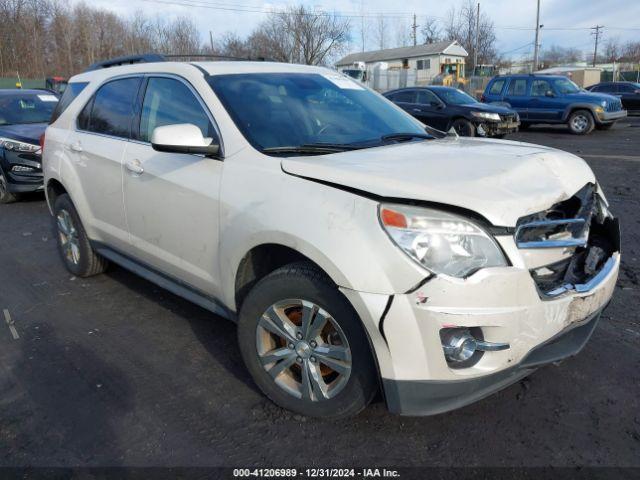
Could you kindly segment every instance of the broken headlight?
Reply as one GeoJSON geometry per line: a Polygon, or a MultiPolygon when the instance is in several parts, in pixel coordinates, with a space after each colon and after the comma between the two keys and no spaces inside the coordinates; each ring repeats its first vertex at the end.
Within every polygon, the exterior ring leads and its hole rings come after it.
{"type": "Polygon", "coordinates": [[[444,274],[460,278],[465,277],[482,268],[508,265],[507,261],[493,238],[476,224],[464,218],[444,212],[425,208],[400,205],[380,205],[379,210],[380,222],[394,243],[415,261],[433,273],[444,274]]]}

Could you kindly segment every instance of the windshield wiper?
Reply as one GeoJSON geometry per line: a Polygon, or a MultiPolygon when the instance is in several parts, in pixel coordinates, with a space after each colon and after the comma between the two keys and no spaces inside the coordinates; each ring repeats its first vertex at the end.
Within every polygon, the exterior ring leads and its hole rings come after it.
{"type": "Polygon", "coordinates": [[[395,133],[384,135],[380,139],[384,142],[389,141],[399,140],[397,141],[416,139],[432,139],[436,138],[432,135],[425,133],[399,132],[401,133],[395,133]]]}
{"type": "Polygon", "coordinates": [[[353,150],[364,147],[345,144],[319,143],[312,143],[308,144],[304,144],[296,146],[288,146],[268,147],[261,150],[263,153],[272,154],[301,154],[305,155],[337,153],[349,150],[353,150]]]}

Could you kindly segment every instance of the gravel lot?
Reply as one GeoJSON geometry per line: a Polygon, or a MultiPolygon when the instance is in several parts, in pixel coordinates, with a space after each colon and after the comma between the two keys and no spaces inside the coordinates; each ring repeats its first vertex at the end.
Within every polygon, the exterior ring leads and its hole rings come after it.
{"type": "Polygon", "coordinates": [[[271,404],[259,393],[244,369],[236,343],[235,326],[121,269],[112,267],[107,274],[89,279],[71,278],[58,258],[46,206],[40,195],[18,204],[0,206],[0,311],[8,309],[20,338],[14,339],[4,320],[0,323],[0,466],[283,466],[288,465],[353,466],[640,466],[640,319],[639,306],[640,246],[640,117],[618,123],[611,131],[595,131],[587,137],[572,136],[563,128],[534,127],[510,138],[552,146],[582,155],[595,171],[623,228],[624,259],[616,295],[584,352],[558,366],[544,367],[523,381],[474,405],[436,417],[408,418],[389,415],[380,398],[354,420],[316,421],[291,414],[271,404]]]}

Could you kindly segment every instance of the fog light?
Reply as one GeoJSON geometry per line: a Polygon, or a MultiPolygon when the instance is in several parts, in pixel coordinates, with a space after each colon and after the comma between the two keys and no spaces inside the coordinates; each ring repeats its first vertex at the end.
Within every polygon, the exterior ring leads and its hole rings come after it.
{"type": "Polygon", "coordinates": [[[510,348],[509,343],[497,343],[485,341],[481,329],[477,327],[466,328],[461,326],[460,328],[447,328],[440,331],[441,342],[445,358],[452,368],[464,368],[469,367],[477,363],[485,352],[490,351],[498,351],[510,348]]]}
{"type": "Polygon", "coordinates": [[[463,362],[469,360],[476,351],[477,347],[476,340],[467,329],[450,329],[442,337],[442,344],[446,359],[451,362],[463,362]]]}

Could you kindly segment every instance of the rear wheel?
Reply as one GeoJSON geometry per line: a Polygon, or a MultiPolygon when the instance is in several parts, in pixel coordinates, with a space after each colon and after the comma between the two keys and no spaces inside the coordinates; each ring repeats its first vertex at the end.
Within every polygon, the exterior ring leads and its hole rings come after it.
{"type": "Polygon", "coordinates": [[[572,112],[568,120],[568,125],[570,130],[573,134],[580,135],[584,135],[590,133],[594,129],[595,123],[592,115],[589,111],[585,110],[577,110],[572,112]]]}
{"type": "Polygon", "coordinates": [[[308,416],[330,418],[350,416],[359,412],[370,402],[377,389],[377,374],[367,338],[357,315],[349,303],[327,276],[310,263],[300,262],[280,268],[263,279],[250,291],[241,308],[238,329],[238,339],[244,362],[259,388],[275,403],[282,407],[308,416]]]}
{"type": "Polygon", "coordinates": [[[0,169],[0,204],[6,204],[11,203],[16,201],[17,199],[16,195],[10,192],[8,187],[8,183],[5,175],[1,167],[0,169]]]}
{"type": "Polygon", "coordinates": [[[54,203],[54,228],[58,242],[59,251],[64,264],[70,272],[79,277],[88,277],[104,272],[108,265],[108,261],[94,252],[76,210],[68,194],[61,194],[54,203]]]}
{"type": "Polygon", "coordinates": [[[452,127],[456,132],[459,136],[474,137],[475,135],[475,127],[472,123],[467,120],[463,119],[458,119],[453,122],[452,127]]]}

